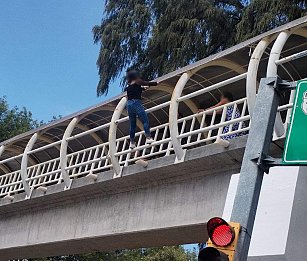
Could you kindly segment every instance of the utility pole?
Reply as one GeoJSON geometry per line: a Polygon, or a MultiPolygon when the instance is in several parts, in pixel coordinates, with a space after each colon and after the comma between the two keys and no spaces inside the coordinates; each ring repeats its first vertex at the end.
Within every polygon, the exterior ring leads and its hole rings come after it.
{"type": "Polygon", "coordinates": [[[255,108],[252,117],[251,127],[248,138],[242,164],[237,191],[234,202],[234,206],[231,218],[232,221],[240,223],[242,227],[242,231],[239,237],[237,249],[235,256],[235,261],[247,261],[248,253],[255,219],[264,172],[268,172],[269,166],[267,163],[269,150],[272,139],[276,115],[279,104],[279,97],[282,90],[290,88],[288,84],[283,83],[278,77],[273,77],[271,78],[265,78],[261,80],[255,108]]]}

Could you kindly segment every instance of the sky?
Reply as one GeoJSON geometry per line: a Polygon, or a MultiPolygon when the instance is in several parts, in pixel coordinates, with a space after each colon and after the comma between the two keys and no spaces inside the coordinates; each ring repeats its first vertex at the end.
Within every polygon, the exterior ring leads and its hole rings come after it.
{"type": "MultiPolygon", "coordinates": [[[[93,44],[92,27],[100,23],[103,16],[104,0],[50,0],[46,1],[38,0],[0,0],[0,97],[6,96],[10,106],[25,107],[32,112],[34,119],[48,121],[54,116],[70,114],[105,100],[107,97],[96,97],[96,88],[98,81],[98,72],[96,62],[100,46],[93,44]]],[[[117,82],[111,86],[108,98],[120,93],[121,89],[117,82]]]]}

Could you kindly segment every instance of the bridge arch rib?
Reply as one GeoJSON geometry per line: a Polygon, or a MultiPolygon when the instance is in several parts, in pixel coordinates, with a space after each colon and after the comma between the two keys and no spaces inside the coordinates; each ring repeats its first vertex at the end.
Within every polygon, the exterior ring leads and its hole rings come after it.
{"type": "MultiPolygon", "coordinates": [[[[196,75],[200,70],[205,69],[212,66],[218,66],[226,68],[231,70],[237,73],[242,76],[242,79],[246,77],[246,69],[243,68],[238,64],[227,59],[221,59],[217,60],[213,60],[208,63],[193,69],[182,74],[175,87],[171,98],[169,116],[170,134],[172,142],[176,156],[176,162],[180,162],[184,160],[185,155],[185,151],[182,147],[180,138],[178,138],[179,134],[178,125],[178,109],[180,101],[185,101],[185,99],[180,100],[184,88],[188,82],[188,81],[192,79],[193,75],[196,75]]],[[[220,84],[219,83],[206,87],[200,84],[203,89],[195,92],[202,93],[206,93],[206,92],[210,93],[212,86],[217,86],[220,84]]],[[[190,95],[190,98],[197,96],[195,95],[190,95]]],[[[231,84],[234,81],[230,81],[231,84]]]]}

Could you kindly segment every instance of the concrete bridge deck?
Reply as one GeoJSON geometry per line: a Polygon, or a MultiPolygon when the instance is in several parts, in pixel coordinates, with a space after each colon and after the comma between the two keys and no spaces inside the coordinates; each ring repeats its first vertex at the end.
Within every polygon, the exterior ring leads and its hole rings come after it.
{"type": "MultiPolygon", "coordinates": [[[[121,178],[113,179],[113,171],[106,173],[95,182],[86,177],[76,180],[70,190],[63,191],[64,183],[51,186],[43,196],[38,190],[33,194],[31,200],[24,200],[21,193],[14,203],[0,205],[0,232],[6,236],[0,237],[0,260],[7,260],[15,258],[40,257],[72,253],[79,253],[115,249],[170,245],[200,242],[206,240],[206,222],[210,217],[222,215],[231,176],[239,171],[247,137],[240,137],[231,141],[229,148],[225,149],[216,144],[212,144],[192,149],[187,152],[186,159],[183,163],[174,164],[175,155],[151,160],[147,168],[137,165],[127,166],[121,178]]],[[[277,145],[272,144],[272,155],[281,156],[281,150],[277,145]]]]}

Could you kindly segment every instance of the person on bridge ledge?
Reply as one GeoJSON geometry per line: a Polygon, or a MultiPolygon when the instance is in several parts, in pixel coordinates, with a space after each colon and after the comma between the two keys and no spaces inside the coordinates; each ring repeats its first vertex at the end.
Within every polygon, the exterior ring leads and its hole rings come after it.
{"type": "Polygon", "coordinates": [[[145,133],[146,139],[146,143],[149,144],[154,141],[151,136],[149,122],[148,117],[143,106],[142,101],[141,95],[143,91],[148,87],[152,86],[156,86],[159,84],[156,82],[152,82],[144,81],[141,77],[140,73],[135,70],[128,70],[126,76],[128,86],[123,90],[127,92],[127,107],[129,119],[130,127],[130,149],[134,149],[136,147],[135,142],[136,122],[138,117],[141,121],[143,125],[145,133]]]}
{"type": "MultiPolygon", "coordinates": [[[[225,122],[229,121],[233,119],[241,118],[241,114],[238,108],[233,105],[228,105],[226,113],[225,122]]],[[[228,92],[223,92],[221,95],[220,100],[218,103],[211,107],[206,110],[208,110],[233,102],[234,100],[232,93],[228,92]]],[[[245,127],[245,125],[243,121],[240,129],[240,125],[240,122],[238,122],[231,125],[226,125],[223,129],[223,134],[228,134],[226,133],[237,131],[237,130],[246,128],[245,127]]],[[[232,134],[224,135],[220,138],[224,140],[229,140],[246,134],[246,132],[238,132],[232,134]]],[[[218,114],[222,114],[223,113],[223,109],[221,109],[215,112],[218,114]]],[[[200,109],[199,108],[198,113],[205,111],[204,109],[200,109]]],[[[211,114],[212,116],[213,112],[213,111],[207,114],[211,114]]]]}

